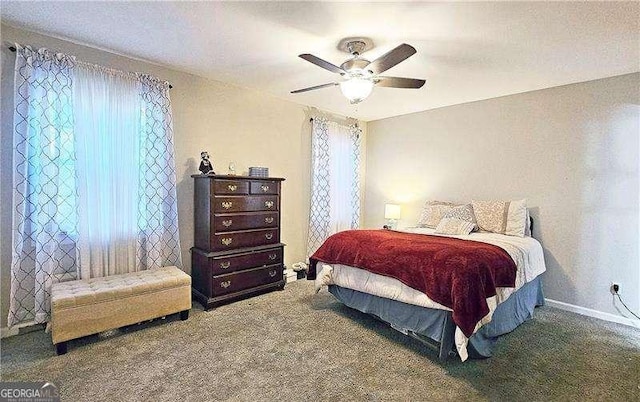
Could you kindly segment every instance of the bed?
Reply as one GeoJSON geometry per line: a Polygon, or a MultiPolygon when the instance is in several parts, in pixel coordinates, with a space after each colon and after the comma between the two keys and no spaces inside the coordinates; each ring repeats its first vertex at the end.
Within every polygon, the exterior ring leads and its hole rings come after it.
{"type": "Polygon", "coordinates": [[[436,349],[441,360],[456,354],[464,361],[470,358],[491,357],[496,338],[511,331],[533,316],[534,307],[543,305],[544,301],[540,274],[546,271],[542,248],[539,242],[530,236],[519,237],[487,232],[475,232],[468,235],[437,235],[430,228],[408,228],[400,231],[379,230],[373,231],[362,230],[342,232],[329,238],[310,259],[309,279],[315,279],[316,291],[325,286],[340,301],[349,307],[372,315],[389,324],[395,329],[436,349]],[[424,242],[433,249],[430,257],[443,258],[447,263],[432,271],[440,274],[448,271],[443,267],[462,262],[472,267],[456,267],[450,271],[466,271],[464,280],[454,277],[443,280],[429,276],[411,284],[406,275],[390,272],[387,265],[398,265],[403,270],[413,264],[411,258],[405,258],[402,244],[414,244],[424,242]],[[367,257],[372,248],[390,256],[391,262],[367,257]],[[460,294],[468,299],[462,302],[447,299],[456,286],[462,290],[460,294]],[[420,289],[424,282],[440,282],[450,280],[451,284],[445,286],[437,285],[428,290],[420,289]],[[321,252],[334,236],[343,236],[335,241],[334,254],[321,252]],[[457,248],[462,247],[462,254],[447,254],[442,257],[443,251],[457,248]],[[491,258],[485,258],[477,250],[485,250],[491,258]],[[354,241],[349,243],[344,236],[355,235],[354,241]],[[475,293],[472,298],[461,294],[466,292],[475,293]],[[496,270],[491,265],[499,266],[504,265],[496,270]],[[437,289],[447,287],[442,292],[437,289]]]}

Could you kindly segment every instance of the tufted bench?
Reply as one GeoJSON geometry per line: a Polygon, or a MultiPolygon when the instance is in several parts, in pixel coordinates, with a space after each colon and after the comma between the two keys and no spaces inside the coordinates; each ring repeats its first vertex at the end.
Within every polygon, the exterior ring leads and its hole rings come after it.
{"type": "Polygon", "coordinates": [[[191,306],[191,277],[176,267],[172,266],[113,276],[52,284],[51,293],[52,340],[56,348],[57,354],[65,354],[67,349],[67,341],[73,339],[129,325],[179,312],[182,320],[187,320],[191,306]]]}

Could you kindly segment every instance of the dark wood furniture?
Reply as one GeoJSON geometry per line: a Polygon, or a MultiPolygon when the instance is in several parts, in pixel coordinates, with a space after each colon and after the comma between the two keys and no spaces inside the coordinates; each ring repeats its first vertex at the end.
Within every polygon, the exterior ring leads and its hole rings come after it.
{"type": "Polygon", "coordinates": [[[282,178],[264,178],[244,176],[209,175],[193,175],[195,183],[194,192],[194,210],[195,246],[192,250],[192,275],[193,297],[207,309],[224,303],[271,290],[284,288],[285,282],[283,275],[283,250],[284,244],[280,242],[280,195],[282,178]]]}

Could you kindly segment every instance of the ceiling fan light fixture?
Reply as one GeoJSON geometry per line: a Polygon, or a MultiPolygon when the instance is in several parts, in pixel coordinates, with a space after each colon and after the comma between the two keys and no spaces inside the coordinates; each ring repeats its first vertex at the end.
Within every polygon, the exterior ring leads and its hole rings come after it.
{"type": "Polygon", "coordinates": [[[371,78],[357,77],[352,77],[347,80],[340,83],[340,88],[343,95],[349,100],[351,104],[356,104],[364,100],[371,94],[374,84],[373,80],[371,78]]]}

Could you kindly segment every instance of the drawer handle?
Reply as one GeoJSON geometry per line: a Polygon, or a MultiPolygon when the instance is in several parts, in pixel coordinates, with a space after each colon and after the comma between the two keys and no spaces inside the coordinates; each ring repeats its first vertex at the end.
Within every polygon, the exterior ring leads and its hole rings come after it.
{"type": "Polygon", "coordinates": [[[231,238],[222,238],[221,241],[222,244],[226,246],[228,246],[232,243],[233,239],[231,238]]]}
{"type": "Polygon", "coordinates": [[[269,185],[261,185],[261,188],[263,192],[265,192],[269,191],[269,187],[270,189],[269,185]]]}
{"type": "Polygon", "coordinates": [[[224,281],[220,283],[220,285],[221,287],[226,289],[227,288],[230,286],[231,286],[231,281],[224,281]]]}
{"type": "Polygon", "coordinates": [[[229,191],[235,192],[237,189],[237,185],[235,185],[229,184],[227,187],[229,191]]]}
{"type": "Polygon", "coordinates": [[[274,218],[272,217],[266,217],[265,219],[265,223],[269,224],[273,222],[274,220],[274,218]]]}
{"type": "Polygon", "coordinates": [[[272,277],[276,277],[274,276],[278,273],[277,272],[276,270],[271,270],[273,271],[269,271],[269,276],[272,277]]]}
{"type": "Polygon", "coordinates": [[[266,232],[265,237],[267,240],[271,240],[273,237],[273,233],[267,233],[266,232]]]}
{"type": "Polygon", "coordinates": [[[277,258],[277,254],[275,253],[271,254],[268,255],[269,260],[275,260],[277,258]]]}
{"type": "Polygon", "coordinates": [[[231,226],[233,222],[232,219],[228,219],[230,220],[223,220],[222,222],[223,226],[228,227],[230,227],[231,226]]]}
{"type": "Polygon", "coordinates": [[[229,268],[231,264],[230,263],[229,261],[224,261],[226,262],[221,262],[220,264],[220,268],[225,269],[229,268]]]}
{"type": "Polygon", "coordinates": [[[272,208],[274,204],[274,202],[272,201],[265,201],[264,205],[268,208],[272,208]]]}
{"type": "Polygon", "coordinates": [[[230,209],[232,207],[233,203],[229,201],[225,202],[222,202],[222,207],[225,209],[230,209]]]}

